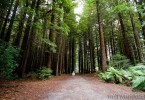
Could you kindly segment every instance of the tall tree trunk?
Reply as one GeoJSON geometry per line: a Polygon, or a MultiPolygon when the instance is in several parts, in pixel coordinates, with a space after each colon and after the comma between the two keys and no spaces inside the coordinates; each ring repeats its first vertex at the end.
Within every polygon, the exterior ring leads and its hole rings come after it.
{"type": "Polygon", "coordinates": [[[111,25],[111,29],[112,27],[111,32],[111,38],[110,40],[111,44],[111,49],[112,55],[116,53],[115,42],[114,32],[112,22],[111,25]]]}
{"type": "Polygon", "coordinates": [[[6,16],[5,21],[2,28],[0,36],[0,39],[4,39],[4,37],[6,29],[7,23],[9,19],[9,15],[10,15],[13,4],[14,0],[11,0],[11,4],[10,5],[6,16]]]}
{"type": "Polygon", "coordinates": [[[30,68],[28,68],[32,66],[28,63],[29,60],[30,63],[34,61],[34,60],[30,58],[33,58],[34,54],[34,48],[35,44],[34,46],[36,35],[36,31],[35,24],[37,21],[38,12],[39,10],[40,0],[38,0],[36,3],[36,7],[35,12],[36,14],[33,21],[32,28],[31,33],[30,31],[30,36],[28,40],[29,44],[28,42],[27,47],[25,55],[26,56],[24,62],[23,66],[23,70],[22,73],[24,74],[29,71],[30,68]]]}
{"type": "Polygon", "coordinates": [[[101,57],[101,63],[102,71],[105,71],[107,68],[107,61],[105,49],[104,35],[103,29],[103,25],[102,21],[101,10],[99,2],[99,0],[97,0],[96,3],[97,11],[98,21],[99,27],[100,41],[101,57]]]}
{"type": "MultiPolygon", "coordinates": [[[[48,68],[51,68],[52,59],[52,55],[51,52],[52,54],[51,50],[51,46],[50,45],[48,49],[49,49],[48,57],[48,61],[47,64],[48,68]]],[[[53,2],[52,12],[51,19],[52,27],[55,23],[56,19],[55,18],[55,14],[54,10],[55,6],[55,0],[53,2]]],[[[55,30],[56,29],[50,29],[49,38],[50,41],[53,42],[54,42],[55,38],[55,34],[54,36],[55,32],[54,34],[55,30]]]]}
{"type": "Polygon", "coordinates": [[[82,44],[83,46],[82,41],[82,39],[78,40],[80,41],[79,44],[79,73],[84,73],[84,62],[83,57],[84,53],[83,55],[83,49],[82,44]]]}
{"type": "Polygon", "coordinates": [[[68,49],[69,53],[68,54],[68,70],[69,68],[68,72],[71,73],[72,69],[72,48],[71,50],[72,46],[72,41],[71,34],[70,32],[69,41],[68,39],[69,44],[68,49]]]}
{"type": "Polygon", "coordinates": [[[133,64],[135,63],[134,60],[134,59],[132,51],[130,43],[129,45],[128,37],[126,35],[125,27],[124,26],[123,19],[121,13],[118,13],[119,19],[121,26],[121,30],[123,42],[122,45],[123,43],[123,53],[126,57],[130,59],[133,64]]]}
{"type": "Polygon", "coordinates": [[[88,58],[87,51],[88,53],[87,46],[87,42],[88,40],[86,35],[84,35],[83,38],[84,46],[83,51],[84,49],[84,67],[86,71],[87,69],[87,73],[89,70],[88,69],[87,62],[88,58]]]}
{"type": "MultiPolygon", "coordinates": [[[[24,11],[19,22],[18,28],[17,31],[16,39],[14,41],[13,45],[19,47],[20,47],[21,40],[22,36],[22,32],[23,32],[24,25],[26,18],[27,11],[25,9],[24,11]]],[[[26,0],[26,4],[25,6],[27,9],[28,5],[28,0],[26,0]]]]}
{"type": "Polygon", "coordinates": [[[79,41],[78,49],[79,48],[78,57],[78,61],[79,65],[78,63],[79,70],[79,73],[81,73],[81,44],[80,37],[78,41],[79,41]]]}
{"type": "Polygon", "coordinates": [[[56,71],[55,75],[58,76],[59,75],[60,63],[60,56],[62,44],[61,42],[61,38],[60,34],[57,34],[56,37],[57,50],[55,54],[54,55],[56,64],[53,64],[53,67],[57,67],[53,69],[55,70],[56,71]]]}
{"type": "Polygon", "coordinates": [[[19,0],[16,0],[16,1],[13,12],[10,22],[7,33],[6,34],[5,41],[8,42],[9,42],[10,38],[13,25],[15,16],[16,14],[17,8],[19,4],[19,0]]]}
{"type": "Polygon", "coordinates": [[[65,73],[68,73],[67,69],[68,67],[68,55],[67,57],[68,53],[68,42],[67,44],[68,39],[66,39],[65,48],[65,64],[64,65],[65,69],[65,73]]]}
{"type": "Polygon", "coordinates": [[[64,62],[65,56],[64,58],[65,54],[65,43],[66,45],[65,41],[66,43],[65,37],[66,39],[65,35],[64,38],[62,35],[61,40],[62,38],[62,44],[61,53],[61,57],[60,70],[59,74],[60,72],[60,74],[64,73],[64,69],[65,68],[64,65],[65,67],[64,62]]]}
{"type": "Polygon", "coordinates": [[[139,62],[142,62],[143,60],[143,56],[141,51],[141,47],[137,33],[136,27],[134,21],[133,16],[134,15],[130,13],[130,17],[133,31],[135,41],[136,45],[137,53],[138,51],[139,62]]]}
{"type": "Polygon", "coordinates": [[[72,39],[72,55],[71,53],[72,57],[72,62],[71,60],[72,64],[72,68],[71,72],[75,71],[75,41],[73,37],[72,39]]]}
{"type": "MultiPolygon", "coordinates": [[[[22,42],[21,48],[22,52],[21,50],[20,55],[22,56],[18,69],[18,73],[21,78],[24,74],[26,68],[23,66],[26,59],[25,60],[26,56],[25,54],[28,52],[26,52],[28,48],[27,44],[28,45],[29,34],[30,35],[31,26],[33,19],[32,20],[33,15],[29,15],[26,26],[24,33],[24,36],[22,42]]],[[[34,9],[35,8],[36,0],[33,0],[31,5],[31,9],[34,9]]]]}

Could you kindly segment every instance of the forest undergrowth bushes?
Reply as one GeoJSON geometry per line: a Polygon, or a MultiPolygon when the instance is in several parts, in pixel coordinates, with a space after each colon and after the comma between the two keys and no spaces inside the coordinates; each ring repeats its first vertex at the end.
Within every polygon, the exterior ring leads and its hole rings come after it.
{"type": "MultiPolygon", "coordinates": [[[[9,45],[5,42],[0,41],[0,79],[9,80],[14,80],[19,78],[16,72],[14,71],[16,71],[19,64],[18,64],[21,57],[19,53],[20,53],[20,50],[17,48],[13,46],[9,45]]],[[[32,78],[36,78],[41,79],[51,78],[52,74],[53,71],[51,69],[44,66],[42,67],[41,67],[35,72],[31,72],[26,75],[26,77],[32,78]]]]}
{"type": "Polygon", "coordinates": [[[27,74],[28,79],[29,78],[36,79],[44,80],[42,79],[48,79],[52,77],[53,70],[44,66],[42,67],[35,72],[31,72],[27,74]]]}
{"type": "Polygon", "coordinates": [[[0,78],[3,79],[8,80],[12,80],[18,78],[18,76],[15,72],[15,71],[18,66],[18,62],[20,57],[19,54],[19,49],[12,46],[7,45],[7,43],[0,41],[0,78]]]}
{"type": "Polygon", "coordinates": [[[106,82],[112,82],[118,84],[126,84],[128,86],[132,86],[133,90],[141,90],[145,91],[145,65],[142,63],[140,63],[134,66],[129,65],[129,60],[121,55],[117,54],[118,55],[113,56],[114,58],[109,62],[112,64],[109,64],[107,71],[103,72],[105,73],[101,73],[100,72],[99,77],[102,79],[106,82]],[[128,67],[126,66],[127,64],[128,66],[128,67]]]}
{"type": "Polygon", "coordinates": [[[129,68],[127,67],[131,66],[130,60],[128,59],[127,58],[127,57],[119,53],[116,53],[116,54],[112,56],[112,58],[109,62],[109,66],[111,66],[115,68],[120,69],[121,68],[122,69],[129,68]]]}

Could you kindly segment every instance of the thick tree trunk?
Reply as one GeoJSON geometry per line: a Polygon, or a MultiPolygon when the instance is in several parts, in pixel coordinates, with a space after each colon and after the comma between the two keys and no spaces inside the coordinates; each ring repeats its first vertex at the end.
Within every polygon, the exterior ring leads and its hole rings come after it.
{"type": "Polygon", "coordinates": [[[62,43],[61,54],[61,58],[60,69],[59,73],[61,74],[64,73],[65,65],[64,66],[65,56],[65,51],[66,53],[65,49],[66,39],[65,35],[64,38],[62,35],[61,40],[62,38],[62,43]]]}
{"type": "Polygon", "coordinates": [[[33,43],[35,43],[36,33],[36,29],[35,24],[37,21],[38,12],[39,10],[40,0],[38,0],[36,3],[35,14],[36,12],[36,14],[33,21],[32,30],[31,29],[29,40],[28,38],[29,43],[27,44],[27,48],[26,52],[25,56],[26,54],[25,60],[23,66],[24,69],[23,70],[24,75],[26,72],[29,72],[29,70],[32,66],[32,65],[28,63],[34,62],[34,60],[35,56],[34,58],[35,54],[34,53],[36,52],[34,48],[35,48],[35,44],[33,43]]]}
{"type": "MultiPolygon", "coordinates": [[[[24,36],[22,42],[21,48],[22,52],[21,50],[20,55],[22,56],[19,66],[19,68],[18,72],[20,77],[22,77],[24,74],[26,68],[23,66],[26,59],[25,60],[26,57],[28,46],[27,47],[28,43],[29,36],[30,34],[29,35],[31,27],[32,21],[32,17],[34,16],[30,15],[29,16],[26,27],[24,32],[24,36]]],[[[33,0],[31,5],[31,9],[34,9],[35,8],[36,0],[33,0]]]]}
{"type": "Polygon", "coordinates": [[[96,1],[97,11],[98,21],[99,27],[100,41],[101,57],[101,63],[102,71],[105,71],[107,68],[107,62],[105,48],[105,43],[104,38],[103,25],[102,19],[100,6],[99,1],[99,0],[96,1]]]}
{"type": "MultiPolygon", "coordinates": [[[[52,46],[49,46],[48,51],[49,51],[48,55],[48,59],[47,66],[49,68],[51,68],[52,59],[52,55],[51,52],[52,54],[51,47],[52,46]]],[[[53,42],[55,41],[55,36],[54,33],[55,35],[55,30],[54,29],[50,29],[49,38],[50,41],[53,42]]],[[[55,23],[56,19],[55,18],[54,9],[52,9],[51,21],[52,25],[52,27],[55,23]]],[[[53,1],[53,8],[55,8],[55,1],[53,1]]]]}
{"type": "Polygon", "coordinates": [[[91,69],[90,67],[91,71],[88,73],[92,73],[95,72],[95,61],[94,48],[94,38],[92,33],[90,29],[88,34],[89,36],[89,43],[90,57],[90,65],[91,69]]]}

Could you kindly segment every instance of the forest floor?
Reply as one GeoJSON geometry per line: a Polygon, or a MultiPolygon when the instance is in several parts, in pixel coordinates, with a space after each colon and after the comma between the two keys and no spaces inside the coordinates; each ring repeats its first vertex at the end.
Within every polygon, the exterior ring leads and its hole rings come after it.
{"type": "Polygon", "coordinates": [[[101,80],[93,75],[91,74],[87,74],[89,75],[77,75],[74,77],[73,77],[70,75],[64,75],[56,77],[54,77],[48,80],[40,80],[42,81],[36,80],[25,80],[27,79],[12,81],[0,81],[0,100],[145,100],[145,92],[137,91],[132,91],[131,87],[129,87],[122,85],[118,85],[111,83],[106,83],[101,80]]]}

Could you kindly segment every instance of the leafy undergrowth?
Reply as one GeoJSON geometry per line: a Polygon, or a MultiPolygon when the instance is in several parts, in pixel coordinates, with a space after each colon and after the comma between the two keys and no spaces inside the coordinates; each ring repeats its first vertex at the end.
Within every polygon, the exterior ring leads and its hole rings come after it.
{"type": "Polygon", "coordinates": [[[8,46],[8,44],[4,42],[0,41],[0,79],[11,80],[17,79],[18,77],[18,76],[15,72],[15,71],[18,66],[19,58],[20,60],[19,49],[17,48],[12,46],[8,46]]]}
{"type": "Polygon", "coordinates": [[[37,79],[35,78],[42,79],[48,79],[52,77],[52,72],[53,72],[50,68],[44,67],[41,68],[35,72],[30,72],[27,76],[28,78],[37,79]]]}
{"type": "Polygon", "coordinates": [[[134,90],[145,90],[145,65],[141,64],[139,64],[133,67],[129,67],[128,69],[116,69],[112,67],[109,67],[107,71],[103,73],[100,73],[99,76],[100,77],[105,81],[108,82],[113,82],[117,84],[119,83],[129,85],[131,85],[134,90]]]}

